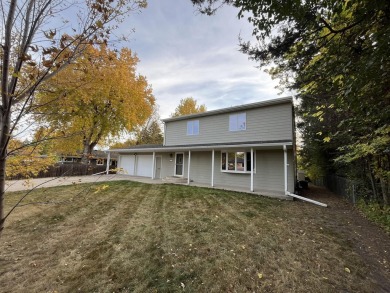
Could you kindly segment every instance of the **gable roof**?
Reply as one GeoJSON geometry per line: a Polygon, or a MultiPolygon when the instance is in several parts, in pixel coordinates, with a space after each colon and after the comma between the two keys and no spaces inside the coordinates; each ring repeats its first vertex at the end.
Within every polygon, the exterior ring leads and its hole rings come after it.
{"type": "Polygon", "coordinates": [[[280,98],[253,103],[236,106],[225,108],[198,113],[180,116],[178,117],[174,117],[163,119],[162,120],[164,123],[167,122],[183,120],[191,119],[201,117],[209,116],[219,114],[234,112],[251,109],[264,107],[281,104],[290,103],[292,104],[292,96],[281,98],[280,98]]]}

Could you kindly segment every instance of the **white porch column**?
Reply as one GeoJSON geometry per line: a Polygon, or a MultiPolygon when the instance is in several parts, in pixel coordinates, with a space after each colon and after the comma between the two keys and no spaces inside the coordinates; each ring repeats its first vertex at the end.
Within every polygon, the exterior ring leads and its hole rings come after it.
{"type": "Polygon", "coordinates": [[[253,156],[254,152],[253,153],[253,148],[251,148],[251,163],[250,161],[251,165],[251,182],[250,191],[253,192],[254,190],[254,160],[253,156]]]}
{"type": "Polygon", "coordinates": [[[212,153],[212,163],[211,178],[211,186],[214,187],[214,169],[215,161],[214,163],[215,155],[215,151],[213,148],[212,153]]]}
{"type": "Polygon", "coordinates": [[[138,159],[137,154],[134,154],[134,163],[133,172],[134,176],[137,176],[138,175],[137,172],[138,159]]]}
{"type": "Polygon", "coordinates": [[[287,153],[287,149],[286,145],[283,145],[284,157],[284,186],[286,196],[288,192],[288,168],[287,153]]]}
{"type": "Polygon", "coordinates": [[[110,153],[109,151],[107,155],[106,170],[106,174],[109,174],[110,160],[110,153]]]}
{"type": "Polygon", "coordinates": [[[153,152],[152,167],[152,174],[151,179],[154,179],[155,167],[155,152],[153,152]]]}
{"type": "Polygon", "coordinates": [[[190,172],[191,156],[191,150],[189,150],[188,163],[188,174],[187,183],[189,186],[190,182],[190,172]]]}

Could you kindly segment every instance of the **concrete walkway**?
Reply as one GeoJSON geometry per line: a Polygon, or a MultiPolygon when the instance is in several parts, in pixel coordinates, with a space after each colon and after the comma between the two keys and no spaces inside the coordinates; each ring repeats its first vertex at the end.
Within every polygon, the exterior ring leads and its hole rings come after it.
{"type": "MultiPolygon", "coordinates": [[[[27,190],[34,188],[43,188],[75,184],[84,183],[92,183],[112,181],[127,180],[150,184],[174,184],[187,185],[187,180],[180,178],[150,179],[152,178],[117,174],[111,174],[107,175],[103,174],[103,175],[73,176],[57,178],[58,177],[41,178],[26,180],[18,180],[6,181],[6,192],[11,192],[27,190]]],[[[292,200],[292,198],[281,194],[270,193],[268,190],[255,190],[254,192],[231,186],[216,186],[212,187],[207,184],[202,184],[191,182],[190,185],[192,186],[212,188],[216,189],[233,191],[250,193],[275,198],[286,200],[292,200]]]]}
{"type": "Polygon", "coordinates": [[[33,188],[43,188],[59,186],[66,185],[70,185],[78,183],[90,183],[111,181],[128,180],[135,181],[152,184],[160,184],[163,182],[160,180],[153,180],[149,178],[143,177],[127,176],[129,175],[111,174],[107,175],[102,175],[78,176],[73,176],[57,178],[58,177],[39,178],[27,180],[14,180],[6,181],[6,192],[11,192],[18,191],[29,190],[33,188]]]}

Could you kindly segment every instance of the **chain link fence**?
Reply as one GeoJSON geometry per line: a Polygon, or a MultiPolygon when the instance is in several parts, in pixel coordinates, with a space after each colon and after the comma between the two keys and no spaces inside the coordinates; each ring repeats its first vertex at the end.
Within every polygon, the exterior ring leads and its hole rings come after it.
{"type": "Polygon", "coordinates": [[[313,184],[325,187],[334,193],[345,198],[351,202],[351,203],[355,204],[361,199],[365,200],[366,202],[371,201],[375,201],[380,202],[382,199],[380,195],[380,191],[381,189],[380,184],[362,180],[353,180],[343,177],[332,174],[313,180],[313,184]]]}

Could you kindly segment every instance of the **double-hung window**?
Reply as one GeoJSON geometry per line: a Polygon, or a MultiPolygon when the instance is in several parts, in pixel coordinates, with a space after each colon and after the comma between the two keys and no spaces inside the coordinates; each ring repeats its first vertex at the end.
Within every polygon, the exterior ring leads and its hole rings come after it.
{"type": "Polygon", "coordinates": [[[246,130],[246,113],[236,113],[238,114],[233,114],[229,116],[229,131],[241,131],[246,130]]]}
{"type": "Polygon", "coordinates": [[[199,135],[199,120],[192,120],[187,122],[187,135],[199,135]]]}
{"type": "MultiPolygon", "coordinates": [[[[225,172],[229,172],[246,173],[251,172],[251,152],[222,152],[221,163],[221,171],[225,172]]],[[[255,162],[255,158],[254,156],[253,161],[254,166],[256,165],[255,162]]],[[[254,170],[255,172],[255,167],[254,170]]]]}

